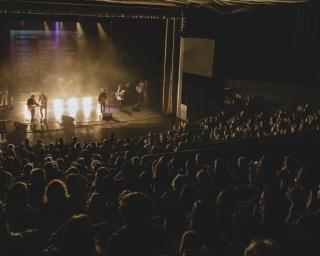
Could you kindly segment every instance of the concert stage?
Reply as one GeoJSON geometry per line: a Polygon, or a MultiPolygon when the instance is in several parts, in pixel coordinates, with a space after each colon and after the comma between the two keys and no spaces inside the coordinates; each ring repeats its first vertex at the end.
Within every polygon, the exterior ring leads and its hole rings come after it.
{"type": "Polygon", "coordinates": [[[83,142],[96,141],[110,136],[111,133],[115,133],[120,138],[131,136],[140,136],[146,134],[150,131],[159,132],[169,128],[174,122],[169,117],[145,107],[141,107],[137,109],[130,107],[111,106],[106,108],[106,113],[111,113],[105,121],[103,119],[98,105],[92,97],[82,97],[84,98],[54,99],[49,102],[47,122],[40,122],[40,112],[38,107],[36,110],[36,120],[34,124],[30,124],[30,114],[25,106],[25,102],[20,102],[19,106],[10,113],[10,118],[7,119],[6,126],[7,131],[6,138],[7,143],[18,143],[27,138],[33,143],[40,139],[46,143],[50,143],[61,137],[70,142],[72,136],[76,136],[83,142]],[[63,115],[75,118],[73,124],[64,123],[62,120],[63,115]]]}

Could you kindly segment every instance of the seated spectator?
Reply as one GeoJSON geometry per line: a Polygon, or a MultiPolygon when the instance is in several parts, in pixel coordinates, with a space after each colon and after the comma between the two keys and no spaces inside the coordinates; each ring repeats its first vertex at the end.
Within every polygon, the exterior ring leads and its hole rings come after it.
{"type": "Polygon", "coordinates": [[[99,255],[99,250],[101,253],[101,248],[99,249],[92,224],[89,219],[86,215],[81,214],[79,215],[74,215],[67,223],[64,229],[62,237],[61,245],[59,249],[59,256],[69,256],[73,255],[82,256],[95,256],[99,255]]]}
{"type": "Polygon", "coordinates": [[[157,255],[165,253],[165,249],[164,238],[161,230],[150,225],[149,222],[153,212],[152,200],[147,196],[138,192],[130,192],[125,194],[120,198],[119,205],[119,209],[125,222],[125,225],[112,234],[108,242],[107,250],[106,254],[112,256],[138,255],[143,256],[148,256],[157,255]]]}
{"type": "Polygon", "coordinates": [[[294,186],[294,180],[296,176],[296,168],[297,168],[294,157],[292,156],[286,156],[282,167],[278,172],[277,174],[279,178],[281,181],[281,188],[285,190],[285,191],[294,186]]]}
{"type": "Polygon", "coordinates": [[[22,237],[20,233],[13,233],[9,231],[9,225],[7,219],[7,214],[4,205],[0,203],[0,245],[1,255],[6,256],[16,256],[21,255],[22,252],[19,247],[19,241],[20,243],[22,237]]]}
{"type": "Polygon", "coordinates": [[[29,200],[31,205],[31,207],[40,209],[42,207],[43,201],[43,196],[46,182],[45,181],[45,174],[43,170],[38,168],[37,169],[33,169],[30,174],[30,183],[28,189],[29,200]]]}
{"type": "Polygon", "coordinates": [[[15,232],[24,231],[29,228],[30,222],[30,206],[27,199],[27,186],[24,182],[19,182],[14,184],[8,192],[6,199],[6,206],[5,204],[6,209],[9,227],[10,231],[15,232]]]}
{"type": "Polygon", "coordinates": [[[202,244],[201,240],[199,236],[196,232],[192,231],[186,231],[183,235],[180,243],[179,254],[180,256],[191,255],[200,255],[202,244]]]}
{"type": "Polygon", "coordinates": [[[233,177],[235,180],[235,184],[239,185],[248,184],[249,184],[249,172],[250,174],[249,166],[249,162],[247,158],[243,156],[238,158],[237,167],[234,173],[233,172],[233,177]]]}
{"type": "Polygon", "coordinates": [[[50,236],[51,233],[56,231],[58,227],[64,224],[67,219],[71,216],[71,211],[69,203],[69,197],[67,188],[64,182],[60,180],[54,179],[49,182],[45,189],[44,198],[43,200],[44,202],[43,208],[41,209],[42,213],[42,223],[41,228],[45,236],[50,236]]]}
{"type": "Polygon", "coordinates": [[[245,249],[244,254],[244,256],[280,256],[280,252],[279,251],[278,246],[274,241],[270,240],[254,240],[256,241],[252,241],[249,246],[245,249]]]}
{"type": "Polygon", "coordinates": [[[81,182],[79,178],[76,174],[69,174],[66,178],[66,185],[70,196],[69,201],[71,205],[73,214],[74,213],[83,213],[84,211],[86,199],[82,186],[81,182]]]}
{"type": "Polygon", "coordinates": [[[100,178],[96,180],[95,190],[93,192],[87,203],[88,207],[88,212],[91,219],[94,223],[96,223],[115,220],[114,219],[117,211],[116,206],[117,188],[113,179],[111,176],[107,175],[108,176],[100,176],[100,178]]]}

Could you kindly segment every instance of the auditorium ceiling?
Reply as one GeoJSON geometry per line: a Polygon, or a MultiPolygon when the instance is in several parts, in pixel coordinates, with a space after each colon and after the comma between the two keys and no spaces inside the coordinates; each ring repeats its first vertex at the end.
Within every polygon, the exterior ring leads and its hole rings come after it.
{"type": "Polygon", "coordinates": [[[136,0],[90,0],[93,2],[119,3],[128,4],[132,4],[155,5],[178,6],[200,6],[212,8],[218,7],[229,6],[241,6],[253,4],[286,4],[301,3],[309,1],[307,0],[136,0]]]}

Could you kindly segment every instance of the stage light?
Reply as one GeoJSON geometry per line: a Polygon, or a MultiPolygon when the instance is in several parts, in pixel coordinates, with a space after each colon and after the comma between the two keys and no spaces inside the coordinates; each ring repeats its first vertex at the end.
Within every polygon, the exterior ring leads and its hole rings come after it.
{"type": "Polygon", "coordinates": [[[72,117],[75,117],[77,112],[79,108],[79,103],[77,98],[69,98],[67,101],[68,114],[72,117]]]}
{"type": "Polygon", "coordinates": [[[60,30],[60,23],[58,22],[53,23],[55,24],[55,31],[59,32],[60,30]]]}
{"type": "Polygon", "coordinates": [[[102,117],[100,106],[98,103],[96,106],[96,114],[98,117],[98,119],[101,115],[102,117]]]}
{"type": "Polygon", "coordinates": [[[49,32],[50,30],[49,26],[47,21],[44,21],[44,31],[49,32]]]}
{"type": "Polygon", "coordinates": [[[105,30],[100,22],[98,22],[97,25],[98,34],[100,39],[102,40],[106,40],[107,38],[107,34],[105,30]]]}
{"type": "Polygon", "coordinates": [[[53,99],[53,108],[55,117],[57,121],[60,121],[63,113],[63,101],[60,99],[53,99]]]}
{"type": "Polygon", "coordinates": [[[82,108],[84,115],[85,120],[88,120],[90,116],[92,107],[92,97],[83,97],[82,100],[82,108]]]}
{"type": "Polygon", "coordinates": [[[25,121],[31,121],[31,114],[29,110],[28,109],[28,105],[27,107],[26,103],[22,103],[24,104],[23,109],[23,113],[25,121]]]}
{"type": "Polygon", "coordinates": [[[80,22],[77,22],[76,25],[76,30],[78,35],[83,36],[84,35],[84,31],[80,22]]]}
{"type": "Polygon", "coordinates": [[[60,30],[64,30],[64,23],[62,21],[58,24],[60,25],[60,30]]]}

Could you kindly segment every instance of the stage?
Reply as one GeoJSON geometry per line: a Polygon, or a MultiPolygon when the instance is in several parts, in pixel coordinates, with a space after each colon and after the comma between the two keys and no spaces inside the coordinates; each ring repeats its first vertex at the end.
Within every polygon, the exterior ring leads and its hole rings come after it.
{"type": "Polygon", "coordinates": [[[160,132],[170,128],[175,121],[166,116],[147,107],[140,107],[136,109],[128,106],[107,106],[105,113],[112,113],[108,120],[102,120],[102,115],[100,112],[100,108],[93,97],[86,96],[86,97],[59,99],[53,99],[49,101],[47,121],[41,121],[39,108],[36,109],[36,122],[30,123],[30,114],[26,107],[25,102],[20,102],[17,107],[11,110],[6,121],[6,139],[1,143],[19,143],[27,137],[33,143],[40,139],[47,144],[53,142],[58,138],[62,137],[67,141],[71,140],[72,136],[76,136],[83,142],[97,141],[110,136],[113,132],[118,138],[146,135],[149,131],[160,132]],[[64,114],[75,119],[72,125],[64,123],[61,119],[64,114]]]}

